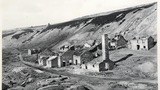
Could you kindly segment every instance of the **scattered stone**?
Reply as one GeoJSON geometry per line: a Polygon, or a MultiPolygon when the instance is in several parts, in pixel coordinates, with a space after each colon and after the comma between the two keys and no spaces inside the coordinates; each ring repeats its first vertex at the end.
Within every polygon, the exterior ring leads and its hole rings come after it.
{"type": "Polygon", "coordinates": [[[55,78],[48,78],[50,79],[46,79],[40,80],[37,84],[37,85],[42,86],[48,85],[53,82],[56,82],[55,78]]]}
{"type": "Polygon", "coordinates": [[[3,83],[2,84],[2,90],[6,90],[10,87],[9,86],[3,83]]]}
{"type": "Polygon", "coordinates": [[[57,85],[50,85],[37,89],[40,90],[64,90],[64,87],[57,85]]]}
{"type": "Polygon", "coordinates": [[[12,72],[16,72],[17,73],[25,69],[25,67],[15,67],[12,71],[12,72]]]}
{"type": "Polygon", "coordinates": [[[137,84],[133,83],[130,83],[129,82],[128,87],[135,86],[137,84]]]}
{"type": "Polygon", "coordinates": [[[10,80],[8,84],[12,86],[10,87],[13,87],[15,83],[16,85],[17,83],[11,80],[11,82],[10,80]]]}
{"type": "Polygon", "coordinates": [[[27,82],[29,83],[34,82],[34,78],[28,78],[27,82]]]}
{"type": "Polygon", "coordinates": [[[63,77],[59,80],[63,81],[69,78],[67,77],[63,77]]]}
{"type": "Polygon", "coordinates": [[[146,62],[138,66],[138,69],[142,71],[142,72],[149,73],[155,72],[155,65],[151,62],[146,62]]]}
{"type": "Polygon", "coordinates": [[[121,85],[124,86],[128,86],[129,82],[125,81],[121,81],[117,83],[121,85]]]}
{"type": "Polygon", "coordinates": [[[43,73],[43,71],[37,69],[33,70],[36,71],[38,73],[43,73]]]}
{"type": "Polygon", "coordinates": [[[7,89],[8,90],[24,90],[24,87],[20,86],[16,86],[18,87],[15,87],[7,89]]]}
{"type": "MultiPolygon", "coordinates": [[[[72,85],[72,86],[66,89],[67,90],[90,90],[90,89],[83,85],[72,85]]],[[[92,90],[92,89],[91,88],[91,90],[92,90]]]]}
{"type": "Polygon", "coordinates": [[[138,84],[128,87],[132,90],[143,90],[147,89],[147,85],[145,84],[138,84]]]}

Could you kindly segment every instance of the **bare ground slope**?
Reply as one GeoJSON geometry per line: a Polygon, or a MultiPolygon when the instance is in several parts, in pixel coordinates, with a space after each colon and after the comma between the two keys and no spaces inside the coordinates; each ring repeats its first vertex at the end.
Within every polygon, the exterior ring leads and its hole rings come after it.
{"type": "Polygon", "coordinates": [[[84,42],[87,40],[93,39],[100,40],[103,33],[108,33],[110,38],[111,37],[116,33],[120,33],[125,36],[126,39],[129,40],[134,37],[137,36],[148,36],[146,35],[153,36],[156,41],[157,30],[156,32],[157,16],[157,5],[158,4],[154,3],[152,4],[144,5],[125,9],[123,10],[111,12],[109,13],[90,16],[88,16],[80,18],[70,21],[62,23],[50,25],[37,26],[33,27],[23,28],[18,29],[9,31],[3,31],[3,48],[11,48],[15,47],[32,48],[36,47],[45,48],[55,48],[64,43],[70,43],[74,41],[84,42]]]}

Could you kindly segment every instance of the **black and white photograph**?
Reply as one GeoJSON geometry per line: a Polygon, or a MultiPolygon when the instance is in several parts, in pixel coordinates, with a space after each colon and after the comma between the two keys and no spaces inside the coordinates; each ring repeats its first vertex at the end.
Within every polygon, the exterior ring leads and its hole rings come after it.
{"type": "Polygon", "coordinates": [[[158,48],[157,14],[157,9],[158,3],[153,0],[2,0],[1,7],[2,11],[1,15],[2,23],[2,71],[2,90],[158,90],[158,62],[157,55],[158,48]]]}

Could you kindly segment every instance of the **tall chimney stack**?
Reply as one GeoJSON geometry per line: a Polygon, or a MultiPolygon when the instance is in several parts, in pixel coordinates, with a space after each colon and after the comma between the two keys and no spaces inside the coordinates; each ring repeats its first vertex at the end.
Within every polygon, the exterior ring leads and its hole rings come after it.
{"type": "Polygon", "coordinates": [[[102,59],[105,60],[109,60],[109,55],[108,42],[108,34],[103,34],[102,37],[102,59]]]}

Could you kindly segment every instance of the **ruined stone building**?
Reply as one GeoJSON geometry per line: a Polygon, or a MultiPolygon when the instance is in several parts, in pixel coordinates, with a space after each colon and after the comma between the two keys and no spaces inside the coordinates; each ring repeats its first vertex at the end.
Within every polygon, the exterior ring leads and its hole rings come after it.
{"type": "Polygon", "coordinates": [[[48,67],[64,67],[69,65],[73,65],[73,64],[77,65],[88,62],[89,61],[93,59],[93,54],[88,51],[85,49],[78,49],[74,50],[70,49],[65,52],[61,54],[58,54],[58,55],[53,52],[52,52],[48,50],[46,50],[40,53],[39,56],[38,61],[39,65],[42,65],[48,67]]]}
{"type": "Polygon", "coordinates": [[[121,35],[115,35],[115,37],[109,41],[109,48],[111,49],[115,49],[122,48],[127,46],[127,40],[121,35]]]}
{"type": "Polygon", "coordinates": [[[61,55],[59,55],[57,59],[58,59],[58,67],[63,67],[71,65],[79,65],[83,63],[85,63],[93,59],[93,54],[88,51],[85,49],[79,49],[73,50],[75,49],[69,49],[69,50],[65,52],[61,55]]]}
{"type": "Polygon", "coordinates": [[[46,67],[54,68],[55,67],[60,67],[61,60],[60,62],[59,56],[53,56],[49,57],[46,61],[46,67]]]}
{"type": "Polygon", "coordinates": [[[84,44],[84,48],[88,48],[92,47],[90,44],[86,43],[84,44]]]}
{"type": "Polygon", "coordinates": [[[151,49],[154,45],[154,40],[151,36],[149,37],[142,37],[134,38],[131,40],[130,41],[128,44],[128,48],[132,49],[133,50],[147,50],[151,49]]]}
{"type": "Polygon", "coordinates": [[[94,56],[92,53],[85,49],[79,49],[81,50],[76,50],[73,55],[73,64],[78,65],[80,65],[88,62],[92,60],[93,60],[93,56],[94,56]]]}
{"type": "Polygon", "coordinates": [[[84,46],[82,45],[72,45],[70,48],[70,50],[79,50],[84,48],[84,46]]]}
{"type": "Polygon", "coordinates": [[[109,35],[106,34],[102,35],[102,56],[99,57],[94,59],[87,63],[82,64],[81,67],[83,69],[87,69],[88,70],[97,72],[110,70],[114,68],[114,62],[109,59],[109,53],[108,44],[109,46],[108,41],[108,36],[109,35]]]}
{"type": "Polygon", "coordinates": [[[44,50],[44,51],[40,53],[38,57],[39,57],[38,60],[38,64],[41,65],[48,67],[59,67],[59,64],[57,64],[61,62],[57,60],[59,60],[59,59],[58,55],[55,53],[48,50],[44,50]]]}
{"type": "Polygon", "coordinates": [[[59,49],[61,52],[65,52],[70,49],[70,46],[68,45],[64,45],[59,48],[59,49]]]}
{"type": "Polygon", "coordinates": [[[48,65],[46,63],[46,62],[49,57],[44,57],[40,56],[38,59],[38,64],[44,66],[48,65]]]}
{"type": "Polygon", "coordinates": [[[64,53],[58,57],[61,57],[59,58],[61,62],[60,63],[60,67],[69,66],[67,65],[72,65],[73,63],[73,55],[75,51],[76,50],[70,50],[70,49],[64,53]]]}
{"type": "Polygon", "coordinates": [[[37,54],[41,52],[41,49],[28,49],[28,55],[30,55],[37,54]]]}
{"type": "Polygon", "coordinates": [[[100,68],[100,63],[103,62],[102,57],[103,56],[96,58],[89,62],[81,65],[82,70],[83,69],[86,69],[90,71],[97,72],[101,71],[100,70],[99,66],[100,68]]]}
{"type": "Polygon", "coordinates": [[[98,47],[97,50],[94,52],[93,53],[95,58],[100,57],[98,56],[102,56],[102,49],[101,51],[98,47]]]}
{"type": "Polygon", "coordinates": [[[89,40],[84,43],[84,48],[90,48],[94,46],[94,45],[98,45],[97,44],[96,40],[89,40]]]}

